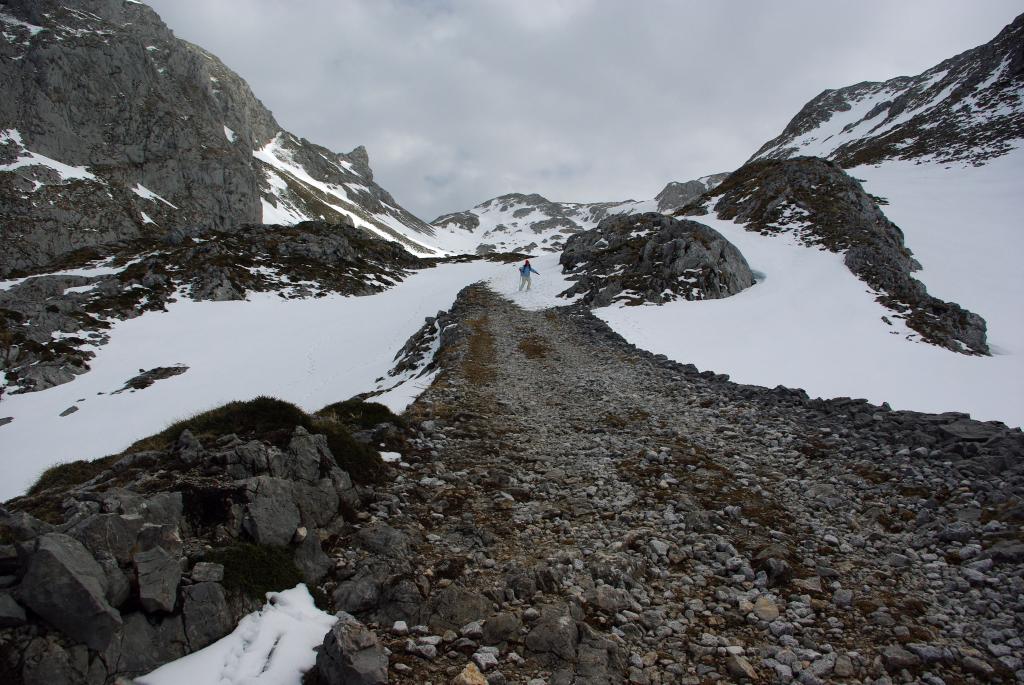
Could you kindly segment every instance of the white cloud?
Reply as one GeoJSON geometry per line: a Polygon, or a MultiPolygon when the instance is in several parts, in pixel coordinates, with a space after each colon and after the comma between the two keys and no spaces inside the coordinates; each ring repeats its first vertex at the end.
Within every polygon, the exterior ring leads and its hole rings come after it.
{"type": "Polygon", "coordinates": [[[434,0],[305,0],[297,4],[269,0],[151,0],[151,4],[176,33],[212,51],[243,76],[286,129],[341,152],[366,144],[377,180],[410,210],[429,220],[438,214],[464,209],[504,192],[538,192],[554,199],[585,201],[651,197],[667,182],[733,169],[782,129],[804,103],[824,89],[918,72],[991,38],[1021,10],[1017,0],[964,3],[953,0],[870,0],[858,3],[822,3],[815,0],[709,3],[650,0],[640,3],[615,3],[592,0],[434,0]]]}

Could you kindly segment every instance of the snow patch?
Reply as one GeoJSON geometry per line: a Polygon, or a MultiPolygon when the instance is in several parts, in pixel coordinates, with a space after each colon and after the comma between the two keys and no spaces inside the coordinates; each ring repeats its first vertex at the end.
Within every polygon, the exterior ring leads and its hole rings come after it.
{"type": "Polygon", "coordinates": [[[305,585],[300,584],[294,588],[280,592],[267,593],[267,603],[262,609],[243,618],[232,633],[201,650],[169,663],[146,675],[135,679],[141,685],[269,685],[299,685],[304,673],[312,668],[317,660],[315,650],[337,620],[335,616],[317,609],[305,585]]]}
{"type": "Polygon", "coordinates": [[[145,187],[141,183],[137,183],[132,189],[132,192],[142,198],[153,201],[160,201],[174,209],[179,209],[178,207],[161,196],[145,187]]]}
{"type": "Polygon", "coordinates": [[[72,166],[37,153],[25,149],[20,132],[14,129],[0,130],[0,144],[12,142],[22,149],[18,157],[14,162],[4,165],[0,165],[0,171],[13,171],[24,167],[39,166],[45,166],[57,172],[61,181],[80,180],[103,181],[88,171],[85,166],[72,166]]]}
{"type": "Polygon", "coordinates": [[[226,125],[223,126],[225,136],[229,142],[234,143],[237,139],[237,134],[230,128],[226,125]]]}

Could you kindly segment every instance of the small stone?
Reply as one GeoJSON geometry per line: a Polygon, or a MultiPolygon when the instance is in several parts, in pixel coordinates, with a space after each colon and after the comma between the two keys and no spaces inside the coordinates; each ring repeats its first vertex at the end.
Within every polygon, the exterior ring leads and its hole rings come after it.
{"type": "Polygon", "coordinates": [[[897,672],[903,669],[908,669],[919,665],[921,661],[919,657],[909,651],[898,645],[889,645],[882,650],[882,655],[883,663],[887,671],[892,672],[897,672]]]}
{"type": "Polygon", "coordinates": [[[487,685],[487,680],[474,662],[469,664],[451,681],[451,685],[487,685]]]}
{"type": "Polygon", "coordinates": [[[498,661],[497,656],[494,652],[481,650],[473,654],[472,658],[476,665],[484,672],[486,672],[498,666],[498,661]]]}
{"type": "Polygon", "coordinates": [[[965,656],[961,663],[962,667],[968,672],[982,677],[988,679],[994,674],[994,668],[989,664],[983,660],[972,656],[965,656]]]}
{"type": "Polygon", "coordinates": [[[854,669],[852,660],[846,655],[837,655],[833,670],[833,674],[839,677],[847,678],[854,675],[854,669]]]}
{"type": "Polygon", "coordinates": [[[479,640],[483,634],[483,627],[481,621],[474,621],[463,626],[460,630],[461,636],[475,640],[479,640]]]}
{"type": "Polygon", "coordinates": [[[398,636],[405,636],[409,634],[409,628],[406,622],[401,620],[397,620],[399,621],[395,621],[391,629],[392,634],[398,636]]]}
{"type": "Polygon", "coordinates": [[[753,609],[754,614],[761,620],[769,622],[776,620],[780,614],[779,610],[773,601],[763,595],[755,601],[753,609]]]}
{"type": "Polygon", "coordinates": [[[725,663],[726,669],[730,675],[736,678],[745,678],[756,682],[758,677],[756,672],[746,658],[737,654],[729,654],[726,658],[725,663]]]}

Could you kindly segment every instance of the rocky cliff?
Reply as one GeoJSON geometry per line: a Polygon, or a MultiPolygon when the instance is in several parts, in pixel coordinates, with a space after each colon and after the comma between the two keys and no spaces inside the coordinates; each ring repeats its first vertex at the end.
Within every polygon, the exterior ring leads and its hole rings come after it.
{"type": "Polygon", "coordinates": [[[767,236],[790,232],[808,247],[817,247],[843,254],[846,266],[873,289],[878,299],[926,341],[959,352],[988,355],[985,320],[954,303],[942,301],[928,294],[924,285],[910,275],[920,267],[905,244],[902,231],[885,217],[876,200],[865,192],[857,181],[843,171],[837,164],[813,157],[750,162],[735,172],[724,182],[678,213],[685,215],[703,215],[711,208],[721,219],[733,220],[767,236]]]}
{"type": "Polygon", "coordinates": [[[888,159],[932,159],[941,162],[981,163],[1018,145],[1024,134],[1024,17],[1019,16],[988,43],[944,61],[919,75],[900,77],[883,82],[866,82],[834,90],[826,90],[806,104],[779,136],[763,145],[750,159],[780,159],[808,154],[833,160],[847,168],[863,164],[873,164],[888,159]]]}
{"type": "Polygon", "coordinates": [[[340,155],[285,132],[241,78],[204,49],[176,38],[148,6],[129,0],[9,0],[0,6],[0,197],[0,236],[6,248],[0,256],[0,275],[41,270],[70,253],[108,243],[157,236],[184,226],[223,231],[241,223],[294,223],[306,219],[346,221],[425,255],[434,252],[417,240],[433,230],[407,212],[373,180],[366,151],[362,147],[340,155]]]}

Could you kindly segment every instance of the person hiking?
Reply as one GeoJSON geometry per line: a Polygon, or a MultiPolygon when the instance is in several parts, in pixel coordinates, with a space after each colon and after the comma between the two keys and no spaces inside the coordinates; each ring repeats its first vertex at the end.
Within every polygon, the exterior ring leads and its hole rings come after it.
{"type": "Polygon", "coordinates": [[[519,291],[522,291],[525,285],[526,290],[529,291],[531,287],[531,273],[539,274],[530,264],[528,259],[523,263],[525,264],[518,269],[521,277],[519,291]]]}

